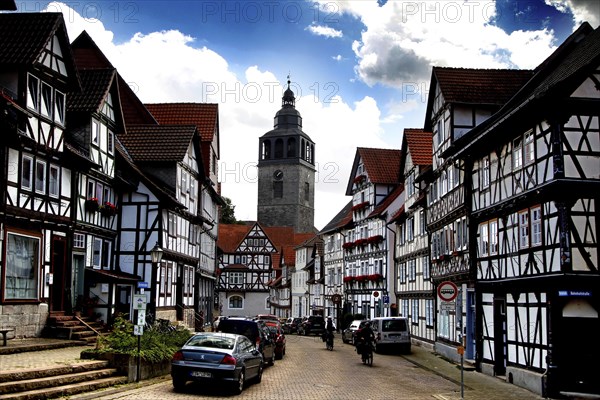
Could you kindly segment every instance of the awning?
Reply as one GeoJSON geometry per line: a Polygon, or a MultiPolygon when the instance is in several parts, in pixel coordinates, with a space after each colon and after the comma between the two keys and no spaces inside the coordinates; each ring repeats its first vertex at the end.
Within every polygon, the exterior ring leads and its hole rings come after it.
{"type": "Polygon", "coordinates": [[[92,282],[103,283],[119,283],[134,284],[139,281],[142,281],[142,278],[137,275],[132,274],[124,272],[113,270],[105,270],[99,269],[85,268],[85,279],[92,282]]]}

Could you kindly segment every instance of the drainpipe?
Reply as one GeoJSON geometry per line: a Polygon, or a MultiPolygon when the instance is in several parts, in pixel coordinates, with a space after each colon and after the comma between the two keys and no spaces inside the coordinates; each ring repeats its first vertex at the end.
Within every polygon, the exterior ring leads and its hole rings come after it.
{"type": "MultiPolygon", "coordinates": [[[[396,253],[395,238],[396,234],[395,230],[394,230],[389,227],[389,223],[386,223],[386,228],[391,232],[393,236],[392,247],[392,265],[391,274],[393,281],[393,293],[395,301],[397,302],[397,296],[396,298],[397,289],[396,284],[397,286],[397,281],[395,278],[395,265],[396,253]]],[[[391,314],[391,313],[388,307],[388,313],[391,314]]],[[[388,272],[390,272],[389,265],[388,267],[388,272]]],[[[389,253],[390,249],[388,247],[388,255],[389,253]]],[[[388,279],[389,281],[389,276],[390,274],[388,273],[388,279]]],[[[390,306],[391,308],[391,303],[390,306]]],[[[391,315],[386,315],[389,316],[391,315]]]]}

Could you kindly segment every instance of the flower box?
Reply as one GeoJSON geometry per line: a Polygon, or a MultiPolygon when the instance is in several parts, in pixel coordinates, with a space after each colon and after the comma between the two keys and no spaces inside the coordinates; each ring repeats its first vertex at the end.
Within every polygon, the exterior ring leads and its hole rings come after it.
{"type": "Polygon", "coordinates": [[[358,239],[354,242],[355,246],[362,246],[366,244],[367,244],[367,240],[365,239],[358,239]]]}
{"type": "Polygon", "coordinates": [[[347,276],[343,278],[343,281],[346,283],[353,283],[355,281],[355,277],[353,276],[347,276]]]}
{"type": "Polygon", "coordinates": [[[85,208],[86,211],[92,213],[97,212],[99,209],[99,203],[97,198],[90,198],[92,199],[87,199],[84,204],[85,208]]]}
{"type": "Polygon", "coordinates": [[[363,174],[356,176],[353,181],[353,183],[358,185],[366,179],[366,176],[363,174]]]}
{"type": "Polygon", "coordinates": [[[374,235],[376,236],[372,236],[366,239],[367,241],[367,243],[376,244],[382,242],[383,240],[384,239],[382,235],[374,235]]]}
{"type": "Polygon", "coordinates": [[[372,275],[368,275],[367,278],[370,281],[375,282],[382,281],[383,279],[383,275],[381,274],[370,274],[372,275]]]}
{"type": "Polygon", "coordinates": [[[105,202],[100,209],[101,214],[106,217],[111,217],[117,214],[117,207],[113,204],[109,202],[105,202]]]}
{"type": "Polygon", "coordinates": [[[354,211],[358,211],[363,209],[369,206],[370,203],[367,201],[360,203],[355,205],[351,208],[353,212],[354,211]]]}

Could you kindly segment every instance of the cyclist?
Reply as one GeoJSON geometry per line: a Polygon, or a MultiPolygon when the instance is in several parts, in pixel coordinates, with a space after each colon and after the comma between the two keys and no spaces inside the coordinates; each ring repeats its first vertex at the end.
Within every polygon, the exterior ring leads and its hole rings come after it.
{"type": "Polygon", "coordinates": [[[333,349],[334,336],[333,331],[335,330],[331,316],[330,315],[327,319],[326,327],[325,329],[326,345],[329,350],[333,349]]]}
{"type": "Polygon", "coordinates": [[[372,345],[375,340],[375,336],[371,326],[371,322],[366,322],[363,328],[357,332],[356,337],[357,341],[356,342],[357,353],[361,355],[363,362],[370,356],[372,357],[372,345]]]}

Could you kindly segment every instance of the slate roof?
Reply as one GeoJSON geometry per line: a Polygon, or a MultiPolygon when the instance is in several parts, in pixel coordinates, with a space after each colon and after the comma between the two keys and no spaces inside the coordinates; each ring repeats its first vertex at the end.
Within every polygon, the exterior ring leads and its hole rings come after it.
{"type": "Polygon", "coordinates": [[[431,132],[428,132],[422,129],[416,129],[408,128],[404,130],[404,136],[406,140],[407,146],[411,156],[412,162],[414,165],[423,166],[432,165],[433,141],[433,136],[431,132]]]}
{"type": "Polygon", "coordinates": [[[432,72],[432,79],[435,78],[439,85],[445,101],[451,103],[484,104],[502,105],[514,95],[533,74],[532,70],[488,69],[474,69],[439,67],[433,67],[432,72]]]}
{"type": "Polygon", "coordinates": [[[185,125],[196,125],[201,136],[201,141],[212,141],[216,131],[218,122],[218,104],[210,103],[159,103],[155,104],[145,104],[145,106],[158,122],[159,124],[176,125],[180,124],[185,125]]]}
{"type": "Polygon", "coordinates": [[[338,213],[333,219],[331,219],[319,233],[322,234],[328,233],[343,229],[351,224],[353,220],[353,213],[351,209],[353,205],[353,201],[351,199],[338,213]]]}
{"type": "MultiPolygon", "coordinates": [[[[0,64],[7,65],[24,65],[31,64],[38,59],[39,55],[48,42],[63,23],[63,18],[61,13],[0,13],[0,64]]],[[[69,49],[62,49],[65,51],[69,49]]]]}
{"type": "Polygon", "coordinates": [[[196,132],[196,127],[192,125],[133,125],[127,127],[127,133],[119,136],[119,138],[127,150],[134,162],[180,162],[184,157],[196,132]]]}
{"type": "Polygon", "coordinates": [[[79,71],[80,80],[82,85],[82,91],[71,93],[67,96],[67,112],[98,112],[110,88],[112,83],[116,76],[116,69],[98,69],[96,70],[83,70],[79,71]]]}

